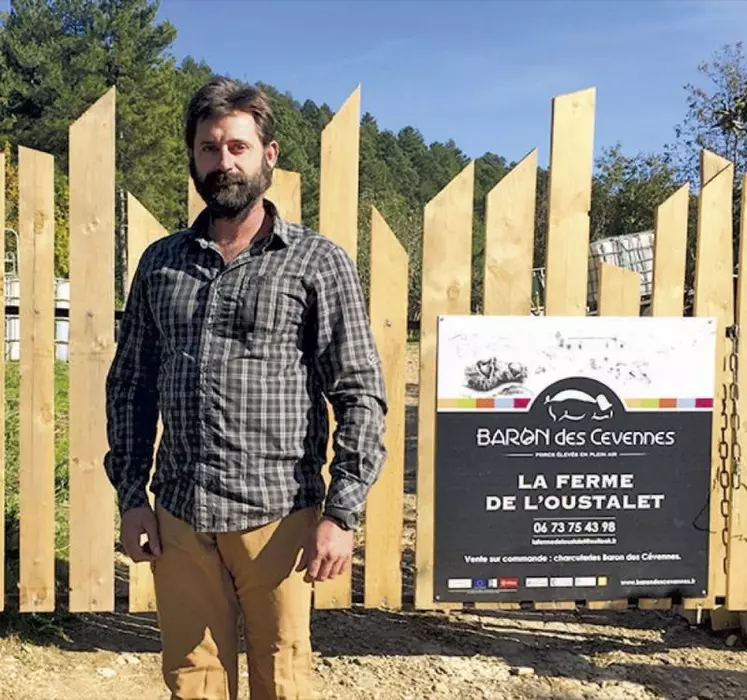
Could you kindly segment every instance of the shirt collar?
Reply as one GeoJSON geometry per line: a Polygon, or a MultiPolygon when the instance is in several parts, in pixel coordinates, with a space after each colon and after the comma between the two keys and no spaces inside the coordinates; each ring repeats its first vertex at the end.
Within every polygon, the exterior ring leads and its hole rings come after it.
{"type": "MultiPolygon", "coordinates": [[[[276,205],[266,197],[263,201],[263,205],[266,212],[272,219],[272,228],[268,237],[270,240],[266,242],[268,246],[272,244],[272,239],[276,237],[286,246],[290,244],[289,229],[289,224],[279,213],[276,205]]],[[[196,242],[208,240],[208,230],[210,219],[209,211],[206,206],[200,213],[189,228],[189,231],[196,242]]]]}

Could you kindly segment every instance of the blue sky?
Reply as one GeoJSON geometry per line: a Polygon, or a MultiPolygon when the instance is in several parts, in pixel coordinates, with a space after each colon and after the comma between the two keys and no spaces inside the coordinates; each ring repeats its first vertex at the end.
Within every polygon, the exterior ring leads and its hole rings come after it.
{"type": "MultiPolygon", "coordinates": [[[[383,0],[162,0],[158,16],[173,22],[179,34],[172,51],[179,60],[188,54],[207,61],[215,70],[251,81],[261,80],[291,94],[301,102],[308,98],[337,109],[356,86],[361,84],[362,110],[373,113],[381,127],[396,131],[409,124],[419,129],[428,142],[452,138],[470,158],[490,150],[515,161],[537,146],[541,164],[547,164],[552,96],[593,86],[597,89],[596,150],[620,142],[625,153],[658,150],[674,139],[674,128],[686,114],[685,83],[699,80],[697,66],[725,44],[747,39],[747,2],[743,0],[539,0],[511,1],[383,0]]],[[[0,9],[7,9],[9,0],[0,0],[0,9]]]]}
{"type": "Polygon", "coordinates": [[[357,84],[361,83],[362,111],[371,111],[381,127],[396,130],[410,124],[419,129],[427,141],[454,139],[468,156],[477,157],[489,150],[515,161],[537,146],[542,164],[548,159],[552,96],[593,86],[597,88],[596,148],[621,142],[624,152],[657,150],[674,139],[674,129],[686,112],[684,84],[698,80],[697,66],[723,45],[747,38],[747,2],[736,0],[693,2],[682,0],[579,0],[450,2],[446,0],[333,0],[319,3],[312,0],[162,0],[160,16],[173,22],[179,34],[173,51],[179,59],[188,54],[207,60],[214,70],[252,81],[262,79],[302,101],[308,98],[337,109],[357,84]]]}

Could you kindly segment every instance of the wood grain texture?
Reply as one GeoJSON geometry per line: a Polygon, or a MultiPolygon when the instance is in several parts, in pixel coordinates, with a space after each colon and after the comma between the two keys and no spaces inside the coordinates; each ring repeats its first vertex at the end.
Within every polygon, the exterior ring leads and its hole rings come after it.
{"type": "Polygon", "coordinates": [[[741,417],[737,435],[741,450],[742,488],[732,489],[729,529],[729,553],[727,579],[726,603],[729,610],[738,611],[747,611],[747,487],[747,474],[745,470],[747,455],[747,215],[747,174],[742,179],[739,236],[739,268],[735,319],[740,331],[738,346],[738,356],[739,372],[738,380],[739,392],[739,413],[741,417]]]}
{"type": "Polygon", "coordinates": [[[652,303],[652,316],[682,316],[684,309],[684,293],[686,262],[689,191],[689,184],[685,183],[676,192],[657,208],[655,218],[654,253],[652,303]]]}
{"type": "Polygon", "coordinates": [[[70,612],[112,611],[114,607],[114,530],[115,508],[114,492],[103,468],[103,462],[108,446],[106,426],[106,378],[114,353],[114,239],[115,217],[115,90],[111,89],[82,115],[69,129],[70,171],[70,298],[69,369],[71,391],[69,400],[70,492],[70,612]]]}
{"type": "Polygon", "coordinates": [[[18,153],[19,172],[20,298],[20,443],[20,612],[52,612],[55,608],[55,494],[54,471],[55,467],[54,364],[54,160],[51,155],[20,146],[18,153]]]}
{"type": "MultiPolygon", "coordinates": [[[[727,525],[721,514],[719,505],[723,496],[719,480],[721,461],[719,455],[720,430],[723,419],[721,408],[722,398],[728,398],[728,359],[729,345],[726,338],[726,329],[733,323],[734,315],[733,290],[732,206],[734,167],[730,165],[707,181],[700,191],[698,211],[697,251],[695,271],[695,289],[694,316],[716,319],[716,364],[712,445],[712,467],[710,511],[709,574],[708,595],[701,599],[706,608],[713,607],[716,597],[726,595],[726,576],[723,563],[726,553],[722,538],[722,531],[727,525]]],[[[712,171],[720,165],[718,156],[705,152],[703,159],[704,169],[712,171]]]]}
{"type": "Polygon", "coordinates": [[[537,151],[533,150],[486,195],[485,251],[484,274],[484,314],[526,315],[530,314],[531,304],[537,174],[537,151]]]}
{"type": "Polygon", "coordinates": [[[319,201],[319,225],[321,233],[343,247],[354,262],[357,258],[359,168],[360,139],[359,135],[360,113],[360,86],[358,86],[346,100],[340,109],[322,131],[321,138],[320,190],[319,201]]]}
{"type": "Polygon", "coordinates": [[[593,156],[596,90],[592,88],[554,98],[553,104],[549,188],[545,306],[547,315],[585,315],[587,303],[588,254],[593,156]]]}
{"type": "Polygon", "coordinates": [[[640,312],[640,275],[634,271],[601,262],[599,266],[599,316],[638,316],[640,312]]]}
{"type": "Polygon", "coordinates": [[[371,323],[377,347],[382,359],[389,406],[386,429],[385,442],[388,456],[380,477],[371,490],[367,503],[365,529],[365,607],[376,608],[401,609],[402,603],[401,555],[402,551],[405,440],[405,412],[408,285],[408,257],[405,250],[378,211],[372,207],[370,304],[371,323]]]}
{"type": "Polygon", "coordinates": [[[434,601],[433,568],[434,526],[434,501],[436,382],[438,315],[470,314],[472,229],[473,222],[474,162],[472,162],[425,206],[422,267],[422,305],[420,335],[420,357],[418,434],[415,606],[419,608],[454,608],[462,605],[438,604],[434,601]]]}
{"type": "MultiPolygon", "coordinates": [[[[356,88],[322,132],[321,141],[320,194],[319,219],[321,233],[342,247],[355,263],[357,259],[359,143],[360,101],[360,88],[356,88]]],[[[349,608],[352,604],[352,572],[350,567],[337,578],[314,585],[314,606],[318,609],[349,608]]],[[[334,454],[332,439],[336,426],[333,413],[330,407],[330,444],[328,452],[331,459],[334,454]]],[[[329,485],[329,461],[324,467],[325,481],[329,485]]]]}
{"type": "Polygon", "coordinates": [[[733,164],[728,160],[711,151],[703,149],[700,153],[700,163],[701,187],[710,181],[720,173],[733,164]]]}
{"type": "Polygon", "coordinates": [[[204,201],[195,188],[194,183],[191,177],[189,177],[188,182],[188,224],[192,225],[195,220],[205,207],[205,203],[204,201]]]}
{"type": "Polygon", "coordinates": [[[302,216],[301,178],[300,173],[276,168],[273,174],[273,181],[265,196],[275,204],[281,217],[292,223],[301,223],[302,216]]]}

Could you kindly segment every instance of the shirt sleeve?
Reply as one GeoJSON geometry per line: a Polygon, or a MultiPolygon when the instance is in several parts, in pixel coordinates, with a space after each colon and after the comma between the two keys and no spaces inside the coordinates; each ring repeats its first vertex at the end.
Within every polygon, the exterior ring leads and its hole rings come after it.
{"type": "Polygon", "coordinates": [[[316,365],[322,380],[324,391],[334,411],[336,424],[333,441],[334,455],[330,465],[330,482],[324,512],[359,516],[371,487],[378,477],[386,456],[384,442],[385,418],[387,411],[385,387],[381,363],[370,326],[359,278],[353,262],[342,248],[336,247],[322,262],[317,277],[317,310],[316,365]]]}
{"type": "Polygon", "coordinates": [[[152,464],[158,417],[158,402],[157,379],[160,350],[158,336],[145,295],[144,254],[134,276],[121,320],[119,336],[114,358],[107,376],[106,387],[106,412],[109,449],[104,458],[105,471],[117,494],[120,514],[132,508],[148,505],[147,485],[152,464]]]}

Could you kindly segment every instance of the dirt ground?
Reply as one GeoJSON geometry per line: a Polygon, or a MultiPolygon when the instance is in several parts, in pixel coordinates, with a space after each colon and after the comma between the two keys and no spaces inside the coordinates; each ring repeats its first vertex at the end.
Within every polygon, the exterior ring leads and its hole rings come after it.
{"type": "MultiPolygon", "coordinates": [[[[674,700],[734,700],[747,698],[747,645],[738,633],[716,633],[692,625],[672,612],[651,611],[493,612],[415,612],[411,610],[414,527],[415,436],[417,393],[417,359],[413,349],[408,360],[408,411],[406,489],[406,528],[403,558],[406,610],[397,612],[359,610],[313,612],[313,637],[317,697],[326,700],[530,700],[640,700],[659,697],[674,700]]],[[[112,614],[36,616],[0,613],[0,700],[167,700],[160,677],[158,629],[153,615],[112,614]]],[[[360,596],[360,566],[355,566],[356,599],[360,596]]],[[[249,695],[242,679],[242,700],[249,695]]],[[[247,666],[242,658],[242,678],[247,666]]]]}

